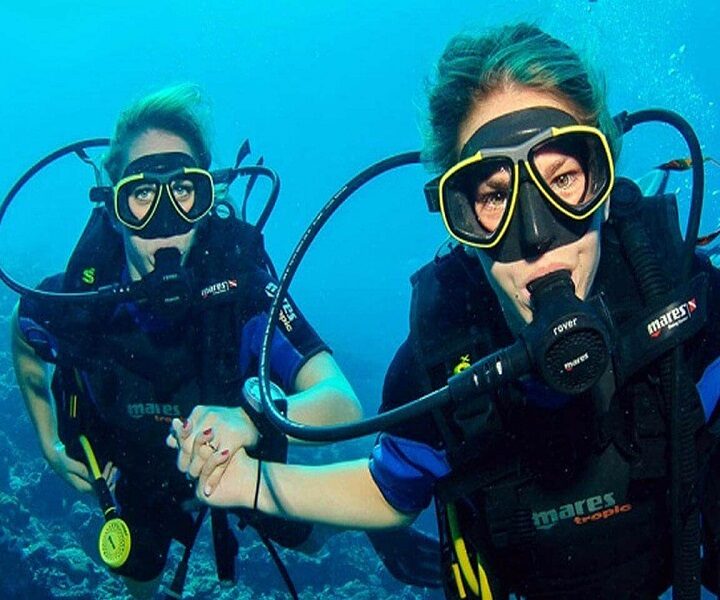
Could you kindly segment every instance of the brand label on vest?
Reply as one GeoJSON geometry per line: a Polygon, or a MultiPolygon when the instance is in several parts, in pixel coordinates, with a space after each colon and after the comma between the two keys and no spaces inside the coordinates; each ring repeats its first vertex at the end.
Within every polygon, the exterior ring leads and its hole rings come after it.
{"type": "Polygon", "coordinates": [[[215,296],[226,293],[238,287],[237,280],[233,279],[229,279],[229,280],[218,282],[211,285],[201,290],[201,296],[203,300],[215,296]]]}
{"type": "Polygon", "coordinates": [[[96,270],[94,266],[83,270],[82,275],[82,281],[88,285],[92,285],[95,281],[96,270]]]}
{"type": "MultiPolygon", "coordinates": [[[[288,299],[284,298],[282,302],[282,307],[280,311],[278,319],[282,324],[287,332],[291,332],[293,329],[292,322],[297,319],[297,314],[288,299]]],[[[278,289],[278,285],[273,282],[269,282],[265,287],[265,292],[268,297],[274,298],[278,289]]]]}
{"type": "Polygon", "coordinates": [[[613,491],[604,494],[586,498],[543,511],[533,512],[533,522],[537,530],[547,530],[564,520],[571,520],[576,525],[583,525],[589,522],[604,520],[622,513],[626,513],[632,511],[632,505],[628,503],[620,505],[616,503],[613,491]]]}
{"type": "Polygon", "coordinates": [[[659,317],[651,321],[647,326],[647,332],[651,338],[660,338],[664,333],[668,332],[689,320],[697,308],[696,298],[694,297],[668,310],[659,317]]]}
{"type": "Polygon", "coordinates": [[[135,403],[127,405],[127,412],[130,417],[137,420],[146,417],[153,417],[155,421],[160,421],[171,422],[173,418],[179,418],[181,414],[179,405],[167,403],[135,403]]]}

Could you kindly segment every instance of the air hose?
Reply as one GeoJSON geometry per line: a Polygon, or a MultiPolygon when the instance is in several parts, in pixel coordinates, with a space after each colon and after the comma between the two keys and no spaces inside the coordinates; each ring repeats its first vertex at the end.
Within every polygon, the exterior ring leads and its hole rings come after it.
{"type": "MultiPolygon", "coordinates": [[[[693,497],[698,471],[693,410],[697,402],[695,386],[683,367],[682,347],[675,347],[659,360],[659,372],[670,436],[670,497],[673,575],[673,600],[697,600],[701,597],[700,576],[700,517],[698,500],[693,497]]],[[[646,306],[670,291],[671,285],[655,255],[651,240],[639,217],[642,196],[638,187],[630,182],[626,181],[615,187],[612,210],[617,219],[613,219],[626,258],[637,281],[641,297],[646,306]]],[[[693,169],[693,205],[690,212],[681,267],[681,280],[688,280],[690,275],[699,225],[704,179],[702,169],[693,169]]],[[[685,138],[694,160],[702,164],[700,146],[694,133],[688,124],[676,114],[665,111],[640,111],[620,121],[625,133],[636,124],[651,121],[662,121],[674,126],[685,138]]]]}

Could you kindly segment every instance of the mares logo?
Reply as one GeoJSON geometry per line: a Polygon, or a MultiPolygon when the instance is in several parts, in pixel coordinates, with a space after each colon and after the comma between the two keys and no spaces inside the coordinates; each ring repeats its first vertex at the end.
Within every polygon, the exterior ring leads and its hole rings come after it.
{"type": "Polygon", "coordinates": [[[127,405],[127,412],[130,417],[137,420],[146,417],[153,417],[155,421],[165,421],[169,422],[174,418],[181,416],[180,408],[177,404],[155,403],[133,403],[127,405]]]}
{"type": "Polygon", "coordinates": [[[576,525],[581,525],[591,521],[603,520],[621,513],[632,511],[632,504],[618,505],[615,500],[613,491],[605,494],[590,497],[572,502],[550,510],[533,512],[533,523],[537,530],[547,530],[564,520],[571,520],[576,525]]]}
{"type": "Polygon", "coordinates": [[[583,354],[572,360],[567,362],[563,365],[566,372],[570,372],[577,366],[588,360],[589,356],[588,352],[583,353],[583,354]]]}
{"type": "Polygon", "coordinates": [[[220,282],[211,285],[201,290],[201,296],[203,300],[207,299],[207,298],[225,293],[233,289],[236,289],[238,285],[237,280],[233,279],[220,282]]]}
{"type": "Polygon", "coordinates": [[[663,333],[668,332],[689,320],[697,308],[696,298],[693,297],[687,301],[666,311],[664,314],[647,324],[647,332],[651,338],[659,338],[663,333]]]}
{"type": "MultiPolygon", "coordinates": [[[[282,302],[282,307],[280,311],[278,319],[283,325],[287,332],[291,332],[293,329],[292,322],[296,320],[297,316],[296,312],[287,298],[284,298],[282,302]]],[[[266,295],[271,298],[275,297],[278,288],[277,284],[271,282],[266,285],[265,290],[266,295]]]]}

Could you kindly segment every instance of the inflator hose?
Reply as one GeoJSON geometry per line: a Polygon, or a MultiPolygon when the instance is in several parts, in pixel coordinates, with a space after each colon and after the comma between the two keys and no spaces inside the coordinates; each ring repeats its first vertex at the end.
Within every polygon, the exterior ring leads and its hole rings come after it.
{"type": "MultiPolygon", "coordinates": [[[[670,462],[671,484],[670,495],[673,559],[673,600],[698,600],[700,596],[700,523],[698,502],[686,492],[695,488],[698,470],[692,414],[692,409],[696,399],[694,386],[688,375],[682,367],[682,347],[676,347],[661,358],[659,364],[660,378],[670,430],[670,462]]],[[[648,305],[672,289],[655,255],[650,238],[639,216],[640,205],[642,199],[640,190],[630,181],[621,181],[616,187],[613,199],[613,212],[623,218],[613,219],[626,258],[636,279],[643,302],[648,305]]]]}

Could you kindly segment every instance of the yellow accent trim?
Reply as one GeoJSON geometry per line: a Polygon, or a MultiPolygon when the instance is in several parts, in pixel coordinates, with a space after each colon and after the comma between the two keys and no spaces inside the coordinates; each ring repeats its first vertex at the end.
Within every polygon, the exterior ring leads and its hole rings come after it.
{"type": "Polygon", "coordinates": [[[563,214],[574,220],[584,220],[588,218],[602,206],[609,196],[614,185],[614,166],[610,149],[606,138],[602,132],[595,127],[583,125],[572,125],[559,128],[553,127],[551,130],[552,137],[555,137],[571,133],[587,133],[593,135],[599,139],[604,150],[608,161],[608,183],[607,190],[596,203],[592,210],[582,214],[578,215],[568,210],[553,197],[546,189],[541,177],[536,174],[533,166],[530,161],[526,161],[526,166],[531,178],[546,199],[559,211],[563,214]]]}
{"type": "Polygon", "coordinates": [[[477,564],[480,583],[481,599],[493,600],[493,596],[486,572],[483,567],[478,556],[477,564]]]}
{"type": "Polygon", "coordinates": [[[87,458],[91,473],[94,479],[98,479],[102,478],[102,474],[100,470],[95,456],[89,441],[85,435],[80,435],[79,440],[87,458]]]}
{"type": "Polygon", "coordinates": [[[459,595],[461,599],[465,599],[467,596],[461,575],[460,574],[459,568],[457,563],[453,562],[451,566],[453,574],[459,595]]]}
{"type": "Polygon", "coordinates": [[[123,225],[130,229],[137,231],[142,230],[152,219],[162,198],[163,190],[167,193],[171,203],[180,217],[189,223],[195,223],[203,217],[211,210],[214,205],[215,195],[215,184],[211,173],[205,169],[184,167],[182,170],[183,174],[197,173],[205,175],[209,178],[211,199],[207,209],[203,213],[192,219],[187,218],[183,211],[178,205],[169,187],[170,181],[164,183],[160,183],[158,194],[150,210],[150,214],[143,219],[143,224],[138,226],[127,222],[120,217],[120,213],[118,209],[118,192],[125,185],[134,181],[141,181],[149,174],[152,178],[152,174],[138,173],[122,179],[114,186],[114,197],[113,201],[115,216],[123,225]]]}
{"type": "Polygon", "coordinates": [[[477,597],[483,598],[480,594],[480,584],[472,566],[470,560],[464,540],[460,534],[455,507],[451,502],[446,505],[446,513],[450,532],[456,556],[458,560],[460,570],[465,581],[473,594],[477,597]]]}
{"type": "Polygon", "coordinates": [[[461,356],[459,361],[457,365],[453,369],[453,374],[456,375],[470,367],[471,367],[470,356],[469,354],[464,354],[466,355],[461,356]]]}
{"type": "Polygon", "coordinates": [[[179,216],[189,223],[194,223],[206,215],[211,210],[214,205],[215,195],[215,187],[213,178],[211,173],[203,169],[197,168],[184,168],[183,173],[198,173],[207,175],[210,183],[210,190],[211,198],[208,207],[204,212],[193,219],[187,218],[184,212],[175,199],[169,187],[170,182],[165,184],[166,190],[175,209],[179,216]]]}
{"type": "MultiPolygon", "coordinates": [[[[553,197],[546,189],[527,157],[523,161],[533,182],[543,195],[558,211],[574,220],[586,220],[604,204],[610,195],[614,186],[615,174],[614,165],[609,145],[603,133],[595,127],[583,125],[573,125],[559,128],[550,127],[550,138],[570,133],[587,133],[591,134],[599,139],[607,157],[608,165],[608,183],[606,191],[589,211],[579,215],[568,210],[553,197]]],[[[519,166],[520,160],[513,160],[513,186],[509,209],[499,231],[492,236],[493,240],[487,243],[475,242],[470,242],[455,235],[450,226],[445,210],[445,183],[454,174],[466,166],[480,161],[484,158],[482,152],[478,152],[454,165],[443,174],[438,185],[438,190],[440,210],[445,227],[452,237],[462,244],[482,249],[490,249],[497,245],[504,236],[511,220],[515,208],[519,187],[519,166]]]]}
{"type": "Polygon", "coordinates": [[[114,210],[116,218],[125,226],[130,229],[138,231],[142,229],[152,218],[156,210],[162,195],[162,184],[157,197],[150,209],[150,215],[144,220],[144,224],[140,226],[134,225],[125,221],[120,215],[118,208],[118,195],[119,191],[123,186],[135,181],[140,181],[146,178],[144,173],[139,173],[122,179],[117,183],[114,189],[114,210]]]}

